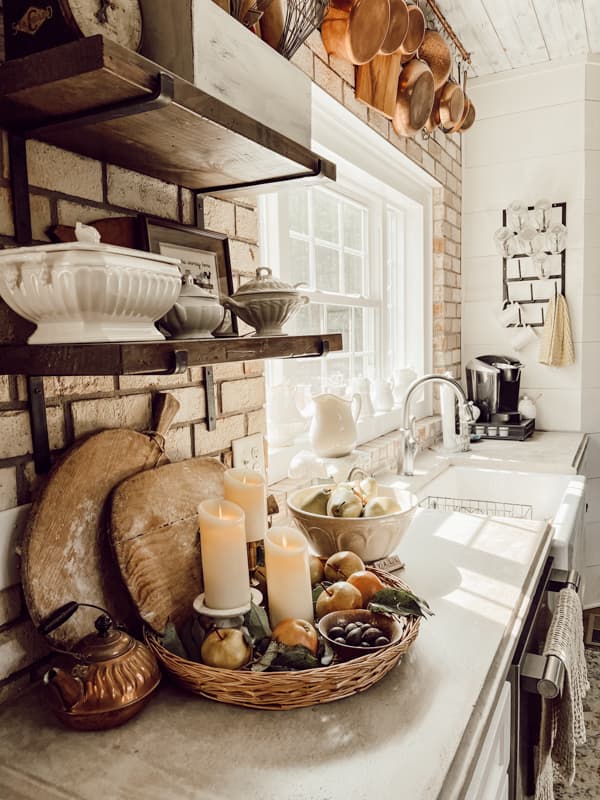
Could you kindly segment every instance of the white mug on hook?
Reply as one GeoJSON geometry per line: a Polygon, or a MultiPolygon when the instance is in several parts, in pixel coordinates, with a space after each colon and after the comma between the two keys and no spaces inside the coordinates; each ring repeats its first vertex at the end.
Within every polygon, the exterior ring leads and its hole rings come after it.
{"type": "Polygon", "coordinates": [[[511,325],[519,323],[520,319],[520,305],[514,301],[505,305],[500,311],[496,313],[496,317],[499,323],[502,327],[507,327],[511,325]]]}
{"type": "Polygon", "coordinates": [[[537,336],[530,325],[525,324],[511,329],[507,332],[511,347],[516,351],[521,351],[531,343],[537,340],[537,336]]]}

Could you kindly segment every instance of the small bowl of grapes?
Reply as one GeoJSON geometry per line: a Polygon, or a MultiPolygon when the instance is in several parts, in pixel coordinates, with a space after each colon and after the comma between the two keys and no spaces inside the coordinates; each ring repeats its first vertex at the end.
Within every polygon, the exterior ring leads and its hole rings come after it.
{"type": "Polygon", "coordinates": [[[401,640],[405,627],[403,619],[399,620],[363,609],[330,612],[320,619],[318,626],[319,632],[331,647],[339,660],[344,661],[380,651],[401,640]]]}

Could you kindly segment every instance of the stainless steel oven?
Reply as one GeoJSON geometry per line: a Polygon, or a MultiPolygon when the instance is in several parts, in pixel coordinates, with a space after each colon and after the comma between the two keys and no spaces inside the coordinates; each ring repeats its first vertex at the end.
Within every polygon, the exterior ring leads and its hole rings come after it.
{"type": "Polygon", "coordinates": [[[533,797],[535,790],[535,752],[539,739],[542,697],[552,698],[561,693],[564,681],[565,670],[564,663],[555,656],[544,657],[542,653],[547,633],[551,622],[554,605],[552,594],[568,586],[579,592],[580,577],[578,572],[553,569],[553,557],[548,557],[531,603],[514,655],[509,676],[511,687],[511,758],[509,772],[509,800],[525,800],[533,797]]]}

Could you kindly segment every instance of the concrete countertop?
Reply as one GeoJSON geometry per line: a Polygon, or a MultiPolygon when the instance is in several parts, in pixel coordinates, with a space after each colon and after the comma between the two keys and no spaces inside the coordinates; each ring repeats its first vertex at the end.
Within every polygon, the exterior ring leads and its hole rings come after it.
{"type": "Polygon", "coordinates": [[[209,701],[165,685],[141,715],[123,727],[100,733],[78,733],[62,729],[50,714],[39,687],[0,710],[0,797],[95,800],[119,798],[153,800],[361,800],[373,799],[454,800],[465,785],[489,717],[505,679],[520,624],[550,546],[550,529],[542,522],[490,519],[420,510],[398,549],[407,566],[400,576],[433,606],[435,617],[423,622],[417,641],[399,665],[367,692],[328,704],[287,712],[252,711],[209,701]]]}

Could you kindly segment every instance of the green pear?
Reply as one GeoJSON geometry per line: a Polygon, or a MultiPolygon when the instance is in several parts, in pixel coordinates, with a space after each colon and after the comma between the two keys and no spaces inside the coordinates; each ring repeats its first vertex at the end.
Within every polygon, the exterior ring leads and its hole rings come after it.
{"type": "Polygon", "coordinates": [[[364,509],[363,517],[374,517],[399,512],[401,508],[394,498],[385,496],[378,496],[369,500],[364,509]]]}
{"type": "Polygon", "coordinates": [[[346,488],[338,486],[332,493],[327,505],[327,515],[335,517],[359,517],[362,512],[362,503],[359,497],[352,491],[346,488]]]}
{"type": "Polygon", "coordinates": [[[331,494],[331,490],[317,487],[313,491],[308,494],[300,507],[302,511],[319,515],[326,516],[327,514],[327,507],[331,494]]]}
{"type": "Polygon", "coordinates": [[[368,501],[377,496],[378,489],[377,482],[373,477],[369,477],[360,481],[359,487],[361,492],[368,501]]]}

